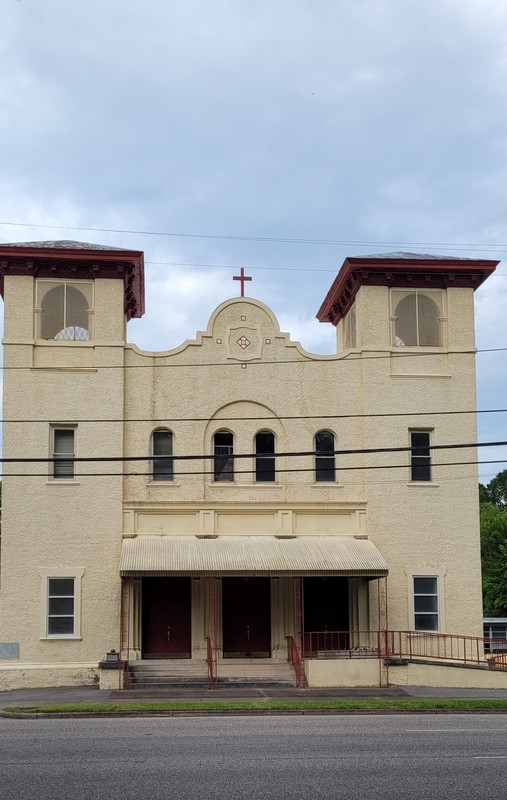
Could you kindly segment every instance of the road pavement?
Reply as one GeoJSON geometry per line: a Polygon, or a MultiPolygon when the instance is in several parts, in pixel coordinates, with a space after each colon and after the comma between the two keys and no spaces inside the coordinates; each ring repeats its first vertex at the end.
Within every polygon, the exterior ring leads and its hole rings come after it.
{"type": "Polygon", "coordinates": [[[0,791],[2,800],[133,800],[142,797],[151,800],[211,800],[228,798],[246,800],[307,800],[313,798],[364,800],[370,796],[378,800],[488,800],[505,797],[507,770],[507,715],[461,716],[414,715],[400,716],[229,717],[113,719],[0,719],[0,791]]]}

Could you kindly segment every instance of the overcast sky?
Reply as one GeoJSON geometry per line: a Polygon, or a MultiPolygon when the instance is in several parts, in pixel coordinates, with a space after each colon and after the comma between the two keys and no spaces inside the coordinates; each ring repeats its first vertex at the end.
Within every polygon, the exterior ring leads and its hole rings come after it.
{"type": "MultiPolygon", "coordinates": [[[[0,242],[73,239],[144,250],[146,261],[146,316],[129,324],[129,339],[144,349],[167,350],[204,328],[215,305],[239,292],[232,277],[242,265],[253,278],[246,291],[274,309],[282,327],[311,351],[332,352],[335,331],[314,317],[345,256],[401,250],[503,259],[507,252],[507,0],[161,0],[0,0],[0,242]],[[272,240],[318,240],[311,243],[272,240]]],[[[495,274],[476,294],[478,348],[506,347],[507,272],[503,261],[495,274]]],[[[478,354],[479,408],[507,407],[507,352],[478,354]]],[[[507,413],[480,416],[481,440],[507,440],[507,413]]],[[[507,448],[481,452],[481,458],[507,458],[507,448]]],[[[486,481],[507,463],[482,467],[486,481]]]]}

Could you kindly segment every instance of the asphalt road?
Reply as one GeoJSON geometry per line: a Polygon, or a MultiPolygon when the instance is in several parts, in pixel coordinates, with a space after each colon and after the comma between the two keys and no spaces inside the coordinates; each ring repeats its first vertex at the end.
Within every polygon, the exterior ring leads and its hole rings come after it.
{"type": "Polygon", "coordinates": [[[307,798],[388,799],[476,800],[507,797],[507,715],[406,715],[402,716],[378,716],[138,718],[127,719],[19,720],[0,719],[0,800],[159,800],[285,798],[292,800],[307,798]]]}

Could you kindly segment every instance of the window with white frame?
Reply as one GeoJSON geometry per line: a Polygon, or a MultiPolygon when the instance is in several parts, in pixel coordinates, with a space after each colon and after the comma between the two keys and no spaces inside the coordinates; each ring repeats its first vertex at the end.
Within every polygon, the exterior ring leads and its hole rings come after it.
{"type": "Polygon", "coordinates": [[[442,322],[443,312],[443,300],[441,291],[419,290],[406,291],[398,290],[391,290],[391,297],[393,328],[392,344],[397,347],[410,346],[423,347],[442,346],[443,342],[442,322]]]}
{"type": "Polygon", "coordinates": [[[431,430],[410,430],[410,478],[412,482],[431,482],[432,478],[431,463],[431,451],[430,447],[431,441],[431,430]]]}
{"type": "Polygon", "coordinates": [[[439,630],[439,603],[438,580],[438,576],[419,576],[413,575],[413,596],[414,630],[433,632],[439,630]]]}
{"type": "Polygon", "coordinates": [[[485,645],[486,652],[498,652],[505,653],[507,650],[507,618],[484,618],[484,631],[485,645]]]}
{"type": "Polygon", "coordinates": [[[48,280],[42,279],[37,281],[36,314],[36,335],[38,339],[55,340],[75,340],[82,341],[92,338],[93,300],[93,281],[82,281],[48,280]]]}
{"type": "Polygon", "coordinates": [[[49,577],[47,580],[47,630],[46,632],[48,637],[62,637],[75,635],[75,577],[59,577],[55,578],[49,577]]]}
{"type": "Polygon", "coordinates": [[[75,456],[76,426],[58,426],[54,425],[51,429],[51,456],[53,460],[52,465],[52,477],[56,480],[70,480],[75,478],[75,464],[74,460],[75,456]]]}
{"type": "Polygon", "coordinates": [[[213,441],[214,467],[214,482],[230,482],[234,481],[234,454],[233,434],[228,431],[219,431],[214,434],[213,441]]]}
{"type": "Polygon", "coordinates": [[[315,482],[335,482],[335,438],[333,433],[326,430],[317,432],[314,440],[315,454],[315,482]]]}
{"type": "Polygon", "coordinates": [[[173,442],[173,435],[171,431],[167,429],[159,429],[154,431],[151,438],[152,470],[152,481],[172,481],[174,477],[173,442]]]}
{"type": "Polygon", "coordinates": [[[81,584],[84,573],[84,567],[42,568],[38,569],[41,577],[41,623],[40,634],[42,639],[79,639],[81,635],[81,584]]]}

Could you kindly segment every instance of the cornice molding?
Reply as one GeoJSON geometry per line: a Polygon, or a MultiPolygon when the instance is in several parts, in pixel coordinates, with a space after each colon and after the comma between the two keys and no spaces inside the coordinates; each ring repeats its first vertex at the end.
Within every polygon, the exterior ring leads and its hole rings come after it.
{"type": "Polygon", "coordinates": [[[127,319],[138,318],[144,314],[144,255],[142,251],[65,248],[14,246],[0,246],[0,295],[4,297],[4,279],[5,275],[76,280],[115,279],[124,281],[124,309],[127,319]]]}
{"type": "Polygon", "coordinates": [[[495,269],[499,261],[481,259],[437,258],[368,258],[352,257],[345,260],[316,316],[320,322],[330,322],[335,326],[348,312],[360,287],[364,285],[395,288],[416,289],[478,288],[495,269]]]}

